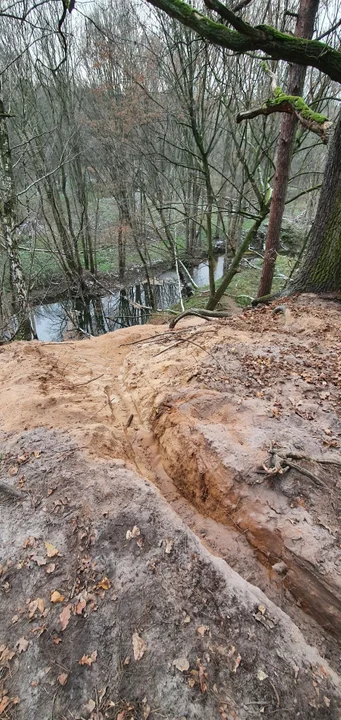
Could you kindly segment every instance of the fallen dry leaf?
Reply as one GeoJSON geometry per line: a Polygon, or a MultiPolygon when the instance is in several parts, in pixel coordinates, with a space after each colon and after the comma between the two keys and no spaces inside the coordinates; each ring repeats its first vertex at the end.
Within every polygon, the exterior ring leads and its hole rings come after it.
{"type": "Polygon", "coordinates": [[[147,698],[148,697],[144,697],[142,701],[143,711],[143,720],[148,720],[149,717],[151,712],[151,709],[148,703],[147,698]]]}
{"type": "Polygon", "coordinates": [[[19,467],[18,465],[13,465],[8,468],[8,471],[7,471],[10,476],[14,476],[18,473],[19,467]]]}
{"type": "Polygon", "coordinates": [[[205,672],[205,668],[201,663],[199,658],[198,657],[197,662],[198,672],[200,688],[202,693],[205,693],[207,689],[207,685],[206,681],[207,677],[207,673],[205,672]]]}
{"type": "Polygon", "coordinates": [[[187,658],[181,657],[177,658],[173,661],[173,666],[178,670],[181,672],[185,672],[188,671],[190,666],[188,661],[187,658]]]}
{"type": "Polygon", "coordinates": [[[165,552],[166,554],[170,554],[173,548],[174,544],[174,543],[173,539],[168,539],[168,537],[165,541],[165,552]]]}
{"type": "Polygon", "coordinates": [[[126,539],[130,540],[131,539],[139,537],[141,533],[139,528],[136,526],[134,526],[132,530],[128,530],[126,534],[126,539]]]}
{"type": "Polygon", "coordinates": [[[209,633],[209,627],[204,625],[201,626],[197,628],[197,633],[202,637],[207,633],[209,633]]]}
{"type": "Polygon", "coordinates": [[[47,561],[45,557],[36,555],[37,554],[32,554],[31,556],[30,554],[30,559],[34,562],[39,566],[43,566],[46,565],[47,561]]]}
{"type": "Polygon", "coordinates": [[[46,567],[45,571],[46,571],[47,574],[54,572],[56,565],[55,567],[55,563],[49,563],[46,567]]]}
{"type": "Polygon", "coordinates": [[[16,648],[19,654],[26,651],[28,647],[29,643],[29,641],[24,638],[26,637],[21,637],[17,643],[16,644],[16,648]]]}
{"type": "Polygon", "coordinates": [[[91,655],[87,656],[88,655],[83,655],[81,659],[77,662],[79,663],[77,664],[90,666],[96,661],[97,657],[97,650],[95,650],[91,655]]]}
{"type": "Polygon", "coordinates": [[[228,665],[230,670],[235,673],[238,668],[241,661],[241,657],[239,653],[235,654],[236,650],[235,646],[232,645],[229,649],[228,654],[227,652],[228,665]]]}
{"type": "Polygon", "coordinates": [[[56,590],[51,592],[51,596],[50,599],[52,603],[59,603],[64,601],[64,595],[62,595],[57,591],[56,590]]]}
{"type": "Polygon", "coordinates": [[[61,629],[63,632],[66,628],[69,622],[71,614],[71,607],[73,607],[69,604],[70,605],[65,606],[59,616],[59,617],[61,624],[61,629]]]}
{"type": "Polygon", "coordinates": [[[106,577],[105,577],[97,584],[97,588],[99,589],[108,590],[111,586],[111,584],[108,578],[106,577]]]}
{"type": "Polygon", "coordinates": [[[58,676],[58,681],[61,686],[65,686],[65,685],[67,682],[68,678],[68,674],[67,673],[63,673],[58,676]]]}
{"type": "Polygon", "coordinates": [[[23,545],[23,549],[26,549],[30,547],[34,547],[36,539],[34,536],[30,536],[26,538],[23,545]]]}
{"type": "Polygon", "coordinates": [[[143,656],[147,648],[147,646],[144,640],[139,636],[137,632],[134,632],[132,639],[133,648],[134,656],[135,661],[136,661],[140,660],[143,656]]]}
{"type": "Polygon", "coordinates": [[[91,699],[89,699],[89,700],[85,706],[84,707],[85,710],[90,714],[92,713],[96,706],[96,703],[91,699]]]}
{"type": "Polygon", "coordinates": [[[81,600],[77,602],[75,609],[76,609],[76,613],[77,615],[81,615],[86,606],[86,602],[85,600],[81,600]]]}
{"type": "Polygon", "coordinates": [[[59,552],[57,548],[52,544],[49,542],[45,542],[44,545],[45,545],[46,553],[47,557],[50,558],[54,557],[59,554],[59,552]]]}
{"type": "Polygon", "coordinates": [[[34,633],[39,637],[45,632],[47,628],[45,624],[44,625],[37,627],[34,628],[30,631],[33,633],[34,633]]]}
{"type": "Polygon", "coordinates": [[[233,668],[232,666],[232,672],[236,672],[240,664],[241,660],[242,659],[240,654],[238,653],[236,657],[232,660],[234,660],[233,668]]]}
{"type": "Polygon", "coordinates": [[[5,711],[8,706],[10,702],[10,698],[7,696],[3,696],[3,697],[0,701],[0,715],[5,711]]]}
{"type": "Polygon", "coordinates": [[[268,676],[264,671],[260,669],[257,674],[257,678],[261,681],[263,681],[268,678],[268,676]]]}
{"type": "Polygon", "coordinates": [[[37,598],[29,602],[28,607],[29,615],[29,619],[31,619],[34,617],[37,610],[39,611],[41,615],[43,614],[44,610],[44,600],[41,598],[37,598]]]}

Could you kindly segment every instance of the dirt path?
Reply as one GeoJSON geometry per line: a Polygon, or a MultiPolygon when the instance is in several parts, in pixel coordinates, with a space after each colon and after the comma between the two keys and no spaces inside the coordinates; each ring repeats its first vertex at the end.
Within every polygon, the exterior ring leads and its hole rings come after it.
{"type": "MultiPolygon", "coordinates": [[[[81,499],[80,464],[84,463],[84,484],[88,489],[90,475],[109,472],[115,457],[117,472],[128,473],[120,491],[130,497],[130,482],[142,492],[141,477],[156,486],[179,517],[192,529],[206,548],[229,563],[245,579],[260,587],[276,605],[290,615],[306,636],[339,672],[338,644],[341,630],[340,479],[340,351],[339,306],[308,299],[291,302],[284,315],[274,315],[269,308],[221,322],[207,323],[187,319],[174,333],[160,332],[160,327],[148,326],[120,331],[92,340],[65,344],[17,343],[0,350],[1,427],[5,433],[2,472],[4,481],[20,492],[29,491],[26,470],[41,459],[32,460],[30,440],[38,436],[41,448],[54,435],[64,448],[67,432],[78,451],[77,462],[70,465],[66,449],[67,476],[56,487],[61,515],[81,499]],[[11,444],[19,442],[24,448],[22,457],[11,444]],[[61,492],[68,494],[64,504],[61,492]]],[[[213,705],[204,711],[207,693],[200,690],[201,699],[197,710],[165,710],[167,717],[235,717],[213,705]]],[[[234,694],[233,707],[237,717],[258,717],[260,705],[247,706],[234,694]]],[[[339,717],[320,696],[316,712],[306,708],[301,717],[339,717]]],[[[294,708],[285,709],[264,705],[262,717],[276,710],[277,717],[297,717],[294,708]]],[[[130,711],[118,706],[109,717],[128,720],[130,711]]],[[[45,473],[54,472],[53,456],[44,450],[45,473]]],[[[92,523],[97,522],[94,499],[87,510],[92,523]]],[[[90,483],[92,494],[103,487],[97,478],[90,483]]],[[[148,717],[141,706],[130,717],[148,717]]],[[[184,591],[174,583],[173,598],[184,591]]],[[[110,494],[107,507],[110,515],[113,499],[110,494]]],[[[42,483],[30,472],[30,481],[42,483]]],[[[120,511],[120,502],[116,500],[115,513],[120,511]]],[[[71,599],[69,586],[65,598],[71,599]]]]}

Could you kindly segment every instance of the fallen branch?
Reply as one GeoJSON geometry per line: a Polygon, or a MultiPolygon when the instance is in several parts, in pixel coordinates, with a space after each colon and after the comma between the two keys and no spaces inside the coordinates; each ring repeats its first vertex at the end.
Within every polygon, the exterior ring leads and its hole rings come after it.
{"type": "Polygon", "coordinates": [[[323,487],[329,491],[330,489],[328,485],[311,472],[303,467],[289,461],[287,457],[284,457],[278,454],[278,458],[279,456],[287,466],[305,475],[315,482],[315,484],[319,485],[323,487]]]}
{"type": "Polygon", "coordinates": [[[214,311],[203,309],[198,309],[195,308],[184,311],[176,317],[171,320],[168,327],[172,330],[179,321],[185,317],[190,315],[199,317],[206,320],[209,320],[213,318],[227,318],[231,317],[231,312],[227,311],[214,311]]]}

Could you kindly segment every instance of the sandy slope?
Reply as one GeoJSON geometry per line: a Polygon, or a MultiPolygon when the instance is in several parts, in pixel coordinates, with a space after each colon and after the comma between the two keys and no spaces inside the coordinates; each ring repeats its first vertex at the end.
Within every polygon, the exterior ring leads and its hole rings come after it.
{"type": "MultiPolygon", "coordinates": [[[[259,586],[300,625],[307,639],[317,644],[338,671],[337,641],[341,632],[340,481],[340,330],[338,305],[306,297],[290,302],[283,316],[267,309],[212,323],[186,319],[172,334],[155,326],[131,328],[94,339],[61,344],[17,343],[0,349],[0,422],[4,433],[3,481],[20,492],[33,493],[44,507],[53,475],[53,500],[58,499],[60,518],[69,513],[63,532],[70,559],[65,566],[65,604],[72,602],[69,574],[76,555],[67,529],[75,516],[88,514],[89,522],[102,537],[102,522],[95,508],[106,499],[106,514],[120,515],[123,497],[127,497],[125,528],[133,523],[139,506],[148,535],[148,513],[145,506],[143,478],[157,487],[185,524],[181,526],[153,490],[153,517],[167,513],[166,534],[186,533],[189,525],[211,551],[228,562],[243,576],[259,586]],[[111,488],[103,477],[111,472],[113,458],[123,462],[129,470],[121,470],[116,463],[117,487],[111,488]],[[289,453],[294,468],[265,472],[289,453]],[[77,461],[69,460],[67,442],[77,449],[77,461]],[[37,437],[40,450],[46,446],[43,458],[33,456],[37,437]],[[54,451],[64,459],[55,466],[54,451]]],[[[208,690],[202,690],[195,658],[192,676],[199,685],[199,706],[194,710],[184,690],[191,675],[181,675],[179,706],[162,705],[166,717],[255,717],[262,706],[244,704],[250,701],[250,689],[242,689],[250,667],[237,690],[226,679],[220,681],[217,704],[206,707],[208,690]],[[221,692],[232,692],[231,715],[222,707],[221,692]]],[[[337,717],[337,703],[328,705],[320,691],[310,698],[306,686],[303,692],[300,717],[337,717]]],[[[38,510],[40,529],[32,505],[26,511],[23,534],[38,534],[37,542],[42,542],[56,507],[49,501],[46,519],[38,510]]],[[[178,607],[184,586],[202,588],[180,555],[185,574],[177,585],[175,575],[168,579],[172,612],[178,607]]],[[[288,708],[273,694],[261,717],[275,710],[278,717],[297,717],[294,705],[288,708]]],[[[235,641],[224,625],[224,653],[216,662],[209,683],[212,692],[216,672],[220,678],[221,664],[235,641]]],[[[78,691],[72,689],[73,717],[77,717],[85,690],[76,673],[78,691]]],[[[105,541],[95,550],[115,575],[117,568],[105,541]]],[[[297,652],[286,646],[287,638],[275,631],[276,645],[289,660],[297,652]]],[[[216,566],[198,543],[194,554],[223,574],[229,571],[226,565],[216,566]]],[[[113,682],[114,710],[103,717],[119,717],[122,690],[113,682]]],[[[242,594],[251,608],[253,591],[240,576],[233,576],[242,594]]],[[[138,689],[139,705],[118,720],[147,716],[138,689]]],[[[261,643],[275,665],[270,628],[265,625],[267,632],[261,643]]],[[[168,620],[162,628],[177,652],[179,621],[169,637],[168,620]]],[[[247,645],[254,633],[243,620],[238,629],[247,645]]],[[[290,669],[276,668],[275,674],[284,673],[280,693],[290,682],[290,669]]],[[[127,562],[123,533],[116,536],[123,563],[127,562]]],[[[9,514],[5,552],[11,545],[12,528],[9,514]]],[[[129,569],[125,579],[134,595],[133,571],[129,569]]],[[[127,633],[126,620],[119,612],[115,622],[127,633]]],[[[27,566],[33,576],[38,570],[27,552],[27,566]]],[[[17,705],[17,717],[26,717],[27,706],[17,705]]],[[[299,645],[306,659],[310,652],[300,636],[299,645]]],[[[12,555],[17,563],[19,547],[13,547],[12,555]]],[[[227,599],[223,591],[214,607],[227,599]]],[[[153,681],[153,702],[159,703],[153,681]]],[[[4,506],[13,507],[5,493],[4,506]]],[[[147,590],[146,608],[153,592],[147,590]]],[[[139,625],[134,607],[131,618],[139,625]]],[[[233,605],[234,590],[227,594],[233,605]]],[[[35,593],[41,581],[36,575],[35,593]]],[[[217,620],[216,643],[220,632],[217,620]]],[[[97,644],[99,629],[94,630],[97,644]]]]}

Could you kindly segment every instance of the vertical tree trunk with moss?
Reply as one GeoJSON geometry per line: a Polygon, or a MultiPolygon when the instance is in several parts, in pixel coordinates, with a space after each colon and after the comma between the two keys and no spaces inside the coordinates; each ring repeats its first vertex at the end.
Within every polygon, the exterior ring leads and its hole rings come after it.
{"type": "Polygon", "coordinates": [[[330,143],[324,176],[316,216],[310,234],[307,250],[299,271],[290,289],[292,291],[305,292],[303,291],[319,292],[341,291],[341,114],[340,112],[335,128],[333,137],[330,143]]]}
{"type": "MultiPolygon", "coordinates": [[[[283,115],[277,150],[276,167],[266,243],[264,260],[258,293],[258,298],[270,294],[274,275],[276,261],[280,243],[280,234],[285,205],[295,134],[298,120],[294,115],[283,115]]],[[[296,26],[295,35],[310,39],[313,33],[314,22],[320,0],[301,0],[296,26]]],[[[303,90],[306,68],[296,65],[292,65],[289,72],[288,95],[301,95],[303,90]]]]}

